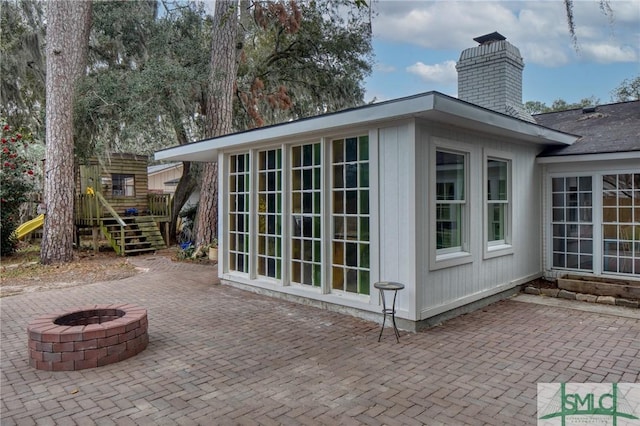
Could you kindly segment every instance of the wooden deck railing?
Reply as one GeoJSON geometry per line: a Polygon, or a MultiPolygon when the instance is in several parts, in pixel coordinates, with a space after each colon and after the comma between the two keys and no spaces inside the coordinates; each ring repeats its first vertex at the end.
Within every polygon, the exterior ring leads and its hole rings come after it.
{"type": "Polygon", "coordinates": [[[98,193],[95,195],[98,200],[99,203],[105,208],[106,208],[110,215],[118,222],[121,227],[126,227],[127,225],[119,215],[102,195],[102,194],[98,193]]]}
{"type": "Polygon", "coordinates": [[[75,218],[76,223],[82,225],[96,225],[98,220],[102,215],[102,210],[98,199],[95,195],[83,194],[77,195],[75,218]]]}
{"type": "Polygon", "coordinates": [[[119,233],[119,239],[113,236],[105,225],[103,221],[100,221],[100,227],[103,233],[107,238],[114,249],[118,255],[124,255],[125,251],[125,228],[128,226],[103,196],[99,192],[95,196],[100,204],[108,211],[112,218],[116,220],[120,226],[119,233]],[[120,244],[117,244],[119,240],[120,244]]]}
{"type": "MultiPolygon", "coordinates": [[[[101,194],[97,193],[96,195],[82,194],[77,195],[75,217],[76,224],[87,226],[93,226],[98,225],[99,219],[110,216],[114,216],[110,209],[114,210],[108,202],[101,194]]],[[[148,194],[147,198],[148,202],[148,211],[141,211],[140,214],[147,214],[155,216],[159,221],[164,222],[168,221],[171,216],[172,206],[172,199],[170,194],[148,194]]]]}
{"type": "Polygon", "coordinates": [[[171,194],[148,194],[149,215],[171,218],[172,203],[171,194]]]}
{"type": "MultiPolygon", "coordinates": [[[[117,254],[125,255],[127,242],[125,236],[131,229],[127,223],[136,218],[129,218],[125,221],[104,196],[98,192],[94,194],[77,194],[75,209],[75,224],[81,227],[94,227],[94,249],[97,250],[97,235],[95,227],[99,227],[117,254]]],[[[172,207],[172,200],[170,194],[148,194],[147,198],[148,202],[147,207],[140,212],[140,216],[152,216],[154,222],[161,230],[164,225],[165,233],[165,241],[169,240],[168,233],[172,207]]]]}

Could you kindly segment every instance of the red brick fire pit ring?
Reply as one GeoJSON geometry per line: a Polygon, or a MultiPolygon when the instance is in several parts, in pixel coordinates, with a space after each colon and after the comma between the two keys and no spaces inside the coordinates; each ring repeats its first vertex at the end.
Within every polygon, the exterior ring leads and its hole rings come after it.
{"type": "Polygon", "coordinates": [[[137,354],[146,348],[149,340],[147,331],[148,325],[146,309],[132,304],[107,304],[103,305],[92,305],[46,315],[33,320],[27,327],[28,334],[29,360],[31,366],[39,370],[56,371],[71,371],[102,366],[121,361],[137,354]]]}

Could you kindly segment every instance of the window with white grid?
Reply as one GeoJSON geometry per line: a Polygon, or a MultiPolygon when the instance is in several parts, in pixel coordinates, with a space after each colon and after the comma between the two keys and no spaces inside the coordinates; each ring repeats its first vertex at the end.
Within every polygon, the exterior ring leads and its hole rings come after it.
{"type": "Polygon", "coordinates": [[[592,177],[588,176],[577,177],[573,176],[552,178],[552,228],[553,266],[557,268],[589,271],[593,271],[593,220],[592,177]]]}
{"type": "Polygon", "coordinates": [[[258,218],[257,269],[258,275],[280,279],[282,275],[282,149],[272,149],[258,152],[258,209],[257,214],[258,218]]]}
{"type": "Polygon", "coordinates": [[[369,188],[369,146],[368,135],[332,140],[332,189],[331,193],[332,217],[332,267],[331,280],[333,290],[339,290],[347,292],[368,295],[370,291],[370,242],[369,233],[370,223],[369,188]]]}
{"type": "Polygon", "coordinates": [[[228,240],[229,248],[228,252],[229,258],[229,269],[233,271],[249,273],[249,225],[250,191],[250,166],[248,153],[229,156],[229,222],[228,240]]]}
{"type": "Polygon", "coordinates": [[[464,229],[467,225],[466,214],[467,203],[466,194],[467,157],[466,153],[449,152],[437,149],[435,166],[436,174],[436,248],[438,254],[457,252],[463,251],[463,247],[467,245],[465,238],[466,233],[464,229]]]}
{"type": "Polygon", "coordinates": [[[511,227],[509,219],[510,213],[510,196],[509,192],[510,176],[510,161],[496,158],[488,158],[486,162],[486,181],[487,186],[486,191],[487,213],[487,242],[489,246],[500,244],[508,244],[510,237],[510,232],[511,227]]]}
{"type": "Polygon", "coordinates": [[[610,174],[602,176],[603,192],[602,200],[603,208],[603,272],[640,275],[640,173],[628,173],[626,174],[610,174]]]}
{"type": "Polygon", "coordinates": [[[291,234],[291,282],[319,287],[322,281],[321,224],[321,197],[322,185],[321,180],[322,152],[320,143],[311,143],[291,147],[291,191],[292,195],[291,208],[292,229],[291,234]]]}

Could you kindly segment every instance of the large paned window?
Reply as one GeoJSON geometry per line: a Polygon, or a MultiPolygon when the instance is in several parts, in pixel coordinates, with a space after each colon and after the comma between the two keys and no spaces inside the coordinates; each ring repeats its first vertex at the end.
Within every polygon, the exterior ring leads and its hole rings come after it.
{"type": "Polygon", "coordinates": [[[436,155],[436,247],[438,254],[442,254],[463,251],[465,210],[467,205],[465,188],[466,182],[466,154],[437,150],[436,155]]]}
{"type": "Polygon", "coordinates": [[[369,295],[370,291],[370,238],[369,234],[370,222],[369,189],[369,145],[368,136],[361,136],[332,140],[332,147],[332,250],[332,271],[331,280],[333,289],[353,293],[369,295]]]}
{"type": "Polygon", "coordinates": [[[510,227],[509,218],[510,207],[509,192],[510,168],[510,162],[507,160],[488,158],[486,163],[487,171],[487,187],[486,191],[487,211],[487,239],[489,246],[501,244],[507,244],[508,236],[508,232],[510,227]]]}
{"type": "Polygon", "coordinates": [[[602,176],[603,192],[603,272],[640,275],[640,173],[611,174],[602,176]]]}
{"type": "Polygon", "coordinates": [[[552,228],[553,266],[558,268],[588,271],[593,271],[593,235],[592,176],[577,177],[558,177],[552,178],[552,228]]]}
{"type": "Polygon", "coordinates": [[[322,155],[320,142],[295,146],[291,147],[291,190],[292,194],[291,207],[292,230],[291,241],[291,282],[319,287],[322,281],[321,216],[321,193],[322,189],[321,180],[322,155]]]}
{"type": "Polygon", "coordinates": [[[249,273],[249,218],[250,196],[250,166],[248,153],[229,156],[229,220],[229,270],[234,271],[249,273]]]}
{"type": "Polygon", "coordinates": [[[258,152],[258,222],[257,269],[258,275],[281,279],[282,267],[282,149],[273,149],[264,151],[258,152]]]}

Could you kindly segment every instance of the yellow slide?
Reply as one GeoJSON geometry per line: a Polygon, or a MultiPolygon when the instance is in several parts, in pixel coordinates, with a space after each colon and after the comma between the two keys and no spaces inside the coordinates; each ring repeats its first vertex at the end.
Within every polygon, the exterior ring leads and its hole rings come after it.
{"type": "Polygon", "coordinates": [[[42,227],[44,223],[44,219],[45,215],[41,213],[39,216],[22,224],[17,228],[15,232],[18,239],[21,239],[28,234],[33,231],[42,227]]]}

